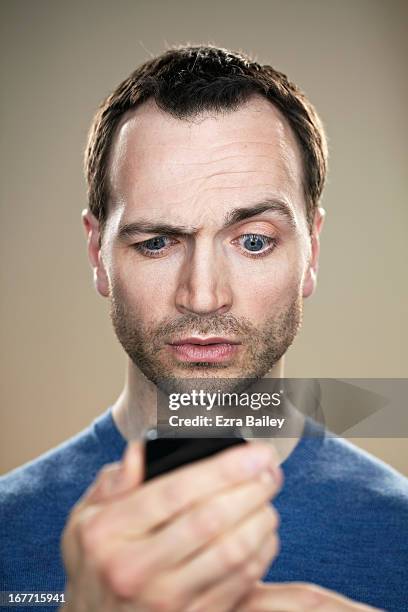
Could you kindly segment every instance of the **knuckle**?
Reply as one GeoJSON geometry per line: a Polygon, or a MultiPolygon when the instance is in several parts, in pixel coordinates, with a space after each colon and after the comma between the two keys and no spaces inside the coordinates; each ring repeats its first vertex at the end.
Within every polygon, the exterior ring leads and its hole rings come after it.
{"type": "Polygon", "coordinates": [[[138,594],[145,581],[145,574],[144,567],[139,563],[129,564],[128,560],[122,558],[121,554],[117,553],[107,557],[100,562],[99,573],[101,578],[105,585],[116,595],[125,598],[131,598],[138,594]]]}
{"type": "Polygon", "coordinates": [[[265,563],[269,564],[272,560],[276,558],[280,551],[280,541],[279,536],[275,534],[268,540],[268,544],[263,551],[262,558],[265,563]]]}
{"type": "Polygon", "coordinates": [[[265,552],[263,560],[264,562],[265,571],[269,566],[278,556],[280,552],[280,540],[278,536],[274,535],[271,539],[270,544],[265,552]]]}
{"type": "Polygon", "coordinates": [[[220,545],[219,554],[221,562],[227,570],[233,570],[240,566],[246,559],[248,555],[248,543],[242,536],[234,540],[230,540],[220,545]]]}
{"type": "Polygon", "coordinates": [[[271,530],[275,531],[279,529],[280,525],[280,516],[277,510],[271,505],[268,509],[269,510],[269,514],[270,524],[271,530]]]}
{"type": "Polygon", "coordinates": [[[109,590],[122,597],[129,597],[129,586],[121,570],[122,566],[118,561],[116,557],[112,556],[104,559],[99,565],[99,574],[102,581],[109,590]]]}
{"type": "Polygon", "coordinates": [[[120,465],[120,462],[113,462],[115,463],[110,463],[103,466],[99,471],[94,482],[95,486],[102,489],[110,482],[113,473],[117,471],[120,465]]]}
{"type": "Polygon", "coordinates": [[[263,550],[258,556],[253,558],[242,567],[243,580],[251,582],[255,579],[260,579],[267,571],[272,561],[276,558],[279,553],[280,547],[280,541],[278,536],[274,535],[270,541],[270,546],[263,550]]]}
{"type": "Polygon", "coordinates": [[[94,490],[103,495],[111,493],[112,487],[113,478],[118,472],[121,465],[120,462],[115,462],[113,463],[109,463],[102,467],[97,476],[94,485],[94,490]]]}
{"type": "Polygon", "coordinates": [[[85,554],[93,554],[98,548],[103,540],[104,524],[103,518],[100,513],[96,508],[89,508],[87,512],[86,510],[78,522],[77,528],[77,532],[80,545],[85,554]]]}
{"type": "Polygon", "coordinates": [[[258,559],[252,559],[251,561],[244,565],[241,571],[241,578],[244,583],[249,584],[261,577],[263,573],[264,569],[264,564],[258,559]]]}
{"type": "Polygon", "coordinates": [[[216,535],[220,529],[220,520],[216,513],[212,513],[209,509],[202,509],[190,517],[190,527],[193,537],[198,538],[199,541],[205,541],[216,535]]]}

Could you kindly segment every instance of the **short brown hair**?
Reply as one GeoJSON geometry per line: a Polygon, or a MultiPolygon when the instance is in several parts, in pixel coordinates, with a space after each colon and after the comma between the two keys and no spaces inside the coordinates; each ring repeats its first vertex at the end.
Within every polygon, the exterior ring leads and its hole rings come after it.
{"type": "Polygon", "coordinates": [[[246,55],[210,45],[202,46],[184,45],[172,48],[142,64],[105,99],[95,115],[90,132],[85,155],[85,169],[88,186],[88,196],[89,208],[99,221],[102,235],[108,214],[108,165],[110,148],[114,133],[121,117],[124,113],[137,107],[150,98],[154,99],[159,108],[179,119],[187,119],[208,110],[221,112],[236,109],[254,94],[261,94],[279,109],[291,125],[300,146],[304,165],[304,189],[307,221],[311,230],[316,209],[324,185],[327,169],[327,145],[323,126],[314,108],[300,89],[282,73],[267,65],[261,65],[246,55]]]}

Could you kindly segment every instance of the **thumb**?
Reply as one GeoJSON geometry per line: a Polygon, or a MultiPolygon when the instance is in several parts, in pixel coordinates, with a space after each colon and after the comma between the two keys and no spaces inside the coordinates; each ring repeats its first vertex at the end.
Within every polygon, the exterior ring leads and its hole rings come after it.
{"type": "Polygon", "coordinates": [[[132,440],[128,444],[121,461],[105,465],[100,472],[89,492],[87,496],[87,502],[98,503],[109,501],[130,491],[140,485],[143,480],[144,470],[144,459],[143,444],[137,440],[132,440]]]}
{"type": "Polygon", "coordinates": [[[144,444],[139,440],[131,440],[128,444],[122,460],[122,473],[119,478],[118,487],[118,492],[124,492],[140,485],[143,481],[145,469],[144,450],[144,444]]]}

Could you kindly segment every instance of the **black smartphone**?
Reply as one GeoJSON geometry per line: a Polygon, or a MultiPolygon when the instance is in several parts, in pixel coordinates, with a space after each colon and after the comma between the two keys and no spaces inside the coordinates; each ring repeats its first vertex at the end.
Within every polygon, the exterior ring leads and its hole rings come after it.
{"type": "Polygon", "coordinates": [[[145,437],[145,475],[144,480],[146,481],[187,464],[210,456],[232,446],[247,442],[244,438],[237,436],[225,438],[158,438],[154,430],[149,430],[145,437]]]}

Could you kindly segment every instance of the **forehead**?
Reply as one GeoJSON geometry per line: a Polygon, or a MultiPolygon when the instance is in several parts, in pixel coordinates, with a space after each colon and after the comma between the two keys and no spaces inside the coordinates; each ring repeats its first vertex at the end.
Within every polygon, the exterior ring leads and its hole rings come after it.
{"type": "Polygon", "coordinates": [[[138,212],[175,215],[181,220],[182,214],[194,215],[198,219],[211,209],[222,214],[234,206],[255,204],[254,198],[274,197],[286,200],[298,215],[304,216],[303,169],[299,146],[289,123],[278,109],[261,96],[255,96],[236,110],[222,113],[207,112],[194,119],[181,120],[161,111],[151,99],[123,117],[116,131],[111,148],[109,167],[111,205],[121,210],[121,218],[130,218],[138,212]]]}

